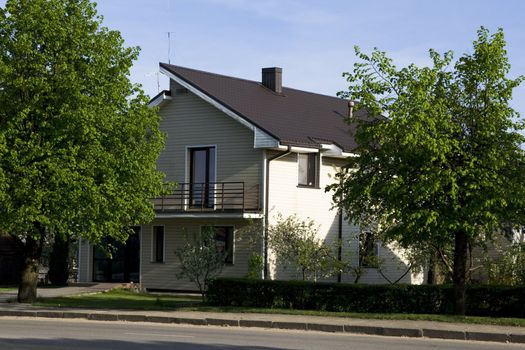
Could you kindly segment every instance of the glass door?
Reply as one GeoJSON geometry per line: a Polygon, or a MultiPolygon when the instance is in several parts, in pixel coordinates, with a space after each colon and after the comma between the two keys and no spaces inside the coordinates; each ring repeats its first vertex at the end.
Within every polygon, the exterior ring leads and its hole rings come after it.
{"type": "Polygon", "coordinates": [[[215,147],[204,147],[202,148],[194,148],[190,150],[190,207],[197,208],[213,208],[214,204],[215,160],[215,147]]]}
{"type": "Polygon", "coordinates": [[[124,244],[111,238],[107,238],[103,239],[102,244],[109,249],[109,256],[103,248],[97,246],[93,247],[93,281],[98,282],[139,282],[140,258],[140,227],[133,227],[135,233],[130,235],[128,239],[124,244]]]}

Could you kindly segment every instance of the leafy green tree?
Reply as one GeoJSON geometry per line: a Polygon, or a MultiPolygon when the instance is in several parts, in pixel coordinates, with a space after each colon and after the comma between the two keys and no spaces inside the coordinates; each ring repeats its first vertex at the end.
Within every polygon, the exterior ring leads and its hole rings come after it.
{"type": "Polygon", "coordinates": [[[284,217],[278,215],[276,223],[268,227],[268,241],[269,247],[275,256],[274,260],[280,265],[289,266],[298,270],[301,274],[303,280],[312,279],[316,282],[318,278],[329,277],[343,270],[342,263],[340,263],[334,253],[334,249],[317,237],[318,228],[313,220],[301,220],[295,215],[284,217]]]}
{"type": "Polygon", "coordinates": [[[156,160],[163,146],[163,136],[159,130],[159,118],[156,112],[147,107],[148,100],[139,87],[129,82],[129,71],[139,52],[138,48],[127,48],[119,33],[102,26],[102,18],[97,15],[95,4],[87,0],[7,0],[5,7],[0,8],[0,229],[19,238],[24,245],[25,264],[17,297],[20,302],[30,302],[35,299],[40,256],[45,238],[51,232],[59,232],[65,236],[84,237],[96,244],[106,235],[124,241],[131,231],[122,227],[152,220],[154,213],[150,199],[162,191],[162,174],[156,170],[156,160]]]}
{"type": "Polygon", "coordinates": [[[505,242],[502,244],[497,244],[492,248],[497,253],[496,257],[491,257],[491,254],[485,254],[483,261],[485,269],[488,284],[505,285],[525,285],[525,243],[521,242],[511,243],[505,242]]]}
{"type": "Polygon", "coordinates": [[[197,286],[204,300],[205,294],[210,280],[216,277],[221,273],[224,266],[228,252],[218,249],[215,231],[212,227],[204,227],[202,231],[194,240],[188,239],[183,247],[174,252],[180,263],[180,271],[176,276],[178,279],[187,278],[197,286]]]}
{"type": "Polygon", "coordinates": [[[452,51],[441,55],[430,49],[433,66],[421,68],[413,65],[398,70],[385,53],[375,49],[371,55],[364,54],[356,47],[357,62],[352,73],[344,74],[350,84],[349,89],[341,96],[357,100],[357,107],[365,109],[379,118],[364,120],[358,112],[351,121],[356,128],[357,152],[359,157],[350,158],[347,165],[338,175],[340,182],[327,188],[334,191],[334,200],[344,208],[348,216],[357,222],[378,222],[385,240],[396,240],[405,248],[417,246],[453,247],[453,279],[455,294],[455,312],[465,314],[466,265],[469,248],[490,239],[503,223],[523,224],[525,220],[525,156],[521,146],[525,139],[519,131],[524,129],[518,114],[510,106],[512,92],[523,80],[523,76],[513,79],[507,77],[510,67],[505,49],[504,35],[502,29],[491,35],[483,26],[479,31],[471,54],[465,54],[454,62],[452,51]]]}

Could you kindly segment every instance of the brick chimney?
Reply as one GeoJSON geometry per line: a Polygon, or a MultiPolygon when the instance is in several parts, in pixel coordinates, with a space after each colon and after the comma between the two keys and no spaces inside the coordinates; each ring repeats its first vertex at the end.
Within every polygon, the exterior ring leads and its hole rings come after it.
{"type": "Polygon", "coordinates": [[[262,85],[277,93],[280,94],[282,93],[282,68],[276,67],[272,67],[268,68],[262,68],[262,85]]]}

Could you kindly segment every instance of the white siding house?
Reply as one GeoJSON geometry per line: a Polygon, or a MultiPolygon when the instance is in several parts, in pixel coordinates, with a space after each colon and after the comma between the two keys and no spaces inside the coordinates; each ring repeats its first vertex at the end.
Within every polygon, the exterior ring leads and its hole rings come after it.
{"type": "MultiPolygon", "coordinates": [[[[320,227],[318,237],[328,243],[343,241],[342,258],[358,263],[360,228],[341,217],[325,187],[334,182],[334,175],[352,153],[355,143],[344,120],[348,112],[347,100],[282,87],[280,68],[263,69],[262,82],[249,81],[165,64],[161,64],[161,71],[170,78],[170,90],[160,94],[152,100],[152,105],[158,105],[162,119],[161,128],[166,134],[166,146],[158,161],[158,168],[166,174],[167,181],[179,183],[175,194],[154,200],[157,215],[153,222],[141,225],[138,235],[140,264],[139,271],[130,272],[126,260],[120,265],[115,262],[109,265],[104,259],[96,256],[96,250],[86,241],[81,241],[79,248],[79,281],[86,282],[96,279],[138,276],[134,279],[148,290],[194,290],[195,286],[188,281],[177,279],[178,262],[174,252],[205,226],[215,226],[224,238],[224,243],[232,253],[223,271],[222,276],[243,277],[248,273],[248,260],[253,252],[266,256],[267,279],[293,279],[299,277],[294,269],[272,264],[272,251],[265,251],[265,225],[273,225],[278,214],[284,216],[295,215],[301,219],[313,219],[320,227]],[[239,233],[249,226],[259,228],[250,232],[259,243],[253,246],[239,233]],[[127,273],[115,272],[117,265],[127,273]]],[[[378,244],[376,252],[383,262],[381,269],[383,275],[392,280],[398,279],[408,268],[400,250],[378,244]]],[[[375,268],[366,268],[360,282],[369,283],[387,283],[375,268]]],[[[401,283],[423,283],[422,274],[407,273],[401,283]]],[[[354,276],[350,273],[330,279],[334,281],[353,282],[354,276]]]]}

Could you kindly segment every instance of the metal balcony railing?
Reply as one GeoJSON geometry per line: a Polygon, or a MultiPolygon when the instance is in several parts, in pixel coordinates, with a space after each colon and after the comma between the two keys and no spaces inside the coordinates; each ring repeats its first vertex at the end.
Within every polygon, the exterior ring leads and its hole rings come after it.
{"type": "Polygon", "coordinates": [[[215,211],[224,212],[256,212],[260,210],[259,198],[259,185],[254,185],[246,186],[244,182],[213,182],[208,183],[179,183],[172,193],[153,199],[156,212],[211,212],[215,211]]]}

